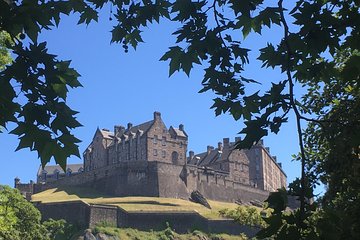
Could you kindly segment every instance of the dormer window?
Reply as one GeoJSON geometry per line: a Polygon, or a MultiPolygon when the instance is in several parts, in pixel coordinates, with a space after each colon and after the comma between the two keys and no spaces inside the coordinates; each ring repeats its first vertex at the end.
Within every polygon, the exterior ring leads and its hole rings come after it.
{"type": "Polygon", "coordinates": [[[57,168],[54,172],[54,175],[55,179],[59,179],[59,172],[60,172],[57,168]]]}

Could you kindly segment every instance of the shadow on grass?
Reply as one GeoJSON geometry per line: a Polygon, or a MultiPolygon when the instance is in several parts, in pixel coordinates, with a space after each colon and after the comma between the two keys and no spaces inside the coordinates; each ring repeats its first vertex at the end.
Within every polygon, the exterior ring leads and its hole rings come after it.
{"type": "Polygon", "coordinates": [[[122,201],[117,203],[122,204],[148,204],[152,205],[169,206],[180,206],[179,204],[167,203],[163,203],[156,201],[122,201]]]}
{"type": "Polygon", "coordinates": [[[106,198],[110,198],[115,196],[113,196],[104,194],[91,188],[77,187],[72,187],[65,186],[61,187],[58,187],[55,191],[55,192],[59,192],[63,191],[70,195],[75,195],[79,197],[80,198],[101,198],[99,197],[106,198]]]}

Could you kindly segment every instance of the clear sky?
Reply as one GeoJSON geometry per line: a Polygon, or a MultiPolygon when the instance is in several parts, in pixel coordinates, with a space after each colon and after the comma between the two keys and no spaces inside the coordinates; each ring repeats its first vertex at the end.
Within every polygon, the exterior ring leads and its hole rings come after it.
{"type": "MultiPolygon", "coordinates": [[[[82,141],[80,148],[81,154],[90,142],[97,127],[111,129],[116,125],[126,125],[129,121],[135,125],[153,119],[153,111],[160,111],[167,127],[183,124],[189,136],[188,150],[192,150],[196,153],[206,151],[206,145],[215,145],[225,137],[229,137],[233,141],[243,126],[242,121],[234,121],[232,117],[227,115],[216,117],[211,107],[214,94],[210,93],[197,93],[201,89],[202,71],[201,66],[194,69],[189,78],[183,73],[177,73],[168,78],[168,62],[159,62],[160,58],[174,42],[175,37],[170,35],[177,27],[166,22],[146,28],[143,37],[145,43],[140,45],[135,52],[130,48],[126,54],[120,44],[110,44],[112,22],[108,21],[109,13],[107,8],[100,17],[99,23],[93,23],[88,26],[76,26],[77,19],[73,17],[63,17],[59,28],[41,34],[41,40],[48,42],[49,53],[57,54],[59,59],[66,60],[72,59],[72,66],[82,75],[80,80],[84,87],[69,91],[68,105],[81,113],[76,116],[83,126],[72,132],[82,141]]],[[[40,164],[37,154],[26,149],[15,152],[18,142],[15,136],[4,133],[0,135],[0,147],[1,151],[0,164],[0,184],[6,184],[12,186],[16,175],[25,183],[32,179],[36,181],[36,173],[40,164]]],[[[295,122],[292,115],[289,122],[283,126],[278,135],[270,135],[264,139],[265,145],[269,147],[272,155],[276,155],[288,177],[288,183],[300,174],[299,163],[291,161],[291,155],[298,152],[298,145],[295,122]]],[[[260,89],[267,89],[271,82],[285,79],[278,69],[260,69],[261,63],[254,63],[246,67],[245,76],[262,82],[262,86],[255,86],[260,89]]],[[[266,42],[275,40],[282,36],[280,30],[272,33],[266,32],[261,36],[251,37],[246,38],[246,46],[254,50],[252,54],[253,60],[258,54],[257,48],[265,46],[266,42]]],[[[81,163],[82,159],[74,157],[67,162],[72,163],[81,163]]]]}

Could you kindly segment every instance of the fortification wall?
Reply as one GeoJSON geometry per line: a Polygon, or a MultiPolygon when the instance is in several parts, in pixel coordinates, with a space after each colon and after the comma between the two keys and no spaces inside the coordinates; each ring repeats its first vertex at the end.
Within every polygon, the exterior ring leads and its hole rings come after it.
{"type": "Polygon", "coordinates": [[[42,220],[46,220],[50,218],[57,220],[64,219],[68,222],[73,224],[81,228],[89,228],[89,212],[90,210],[89,205],[81,201],[72,201],[70,202],[44,203],[34,203],[35,207],[37,207],[41,213],[42,217],[42,220]]]}
{"type": "Polygon", "coordinates": [[[166,228],[166,223],[169,223],[172,229],[179,233],[186,233],[193,230],[201,230],[210,233],[220,233],[237,234],[244,233],[251,237],[253,237],[259,229],[240,225],[232,220],[228,219],[214,220],[207,219],[203,217],[196,212],[128,212],[120,208],[102,205],[89,205],[79,201],[75,201],[71,202],[49,203],[35,203],[35,205],[40,211],[44,220],[51,218],[56,219],[64,218],[68,222],[76,225],[82,228],[94,227],[96,224],[106,222],[107,225],[125,228],[133,228],[146,231],[153,230],[162,230],[166,228]]]}
{"type": "Polygon", "coordinates": [[[90,205],[89,210],[89,227],[93,227],[97,224],[100,223],[104,223],[109,226],[117,227],[117,223],[118,221],[117,217],[118,213],[118,209],[116,206],[100,205],[90,205]]]}
{"type": "Polygon", "coordinates": [[[226,174],[199,168],[191,166],[188,166],[187,177],[187,187],[189,192],[196,190],[200,191],[206,198],[219,201],[233,202],[241,200],[243,202],[249,202],[253,200],[263,201],[269,196],[269,192],[246,185],[239,182],[234,181],[226,174]]]}
{"type": "Polygon", "coordinates": [[[191,192],[188,191],[186,184],[186,174],[184,173],[185,170],[184,166],[158,162],[155,162],[153,167],[157,169],[157,173],[159,192],[159,197],[179,198],[188,200],[191,192]]]}
{"type": "Polygon", "coordinates": [[[91,171],[61,179],[55,182],[48,183],[39,187],[36,187],[37,191],[55,187],[70,186],[79,186],[95,188],[99,191],[110,195],[119,196],[145,196],[164,197],[188,199],[192,191],[199,190],[206,198],[214,200],[230,202],[240,201],[249,202],[253,200],[264,201],[270,193],[239,182],[234,181],[225,173],[197,167],[195,166],[184,166],[161,162],[149,162],[139,161],[137,162],[126,162],[101,168],[91,171]]]}
{"type": "Polygon", "coordinates": [[[95,188],[97,190],[104,193],[117,196],[159,196],[158,189],[157,169],[155,164],[142,161],[136,162],[126,162],[108,166],[91,171],[64,178],[57,181],[44,184],[37,185],[36,192],[39,192],[51,188],[69,186],[78,186],[95,188]]]}

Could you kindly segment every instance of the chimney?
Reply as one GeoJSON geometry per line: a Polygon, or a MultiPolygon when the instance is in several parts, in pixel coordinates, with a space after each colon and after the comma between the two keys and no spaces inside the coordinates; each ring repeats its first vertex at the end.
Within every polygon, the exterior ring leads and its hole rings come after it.
{"type": "Polygon", "coordinates": [[[115,125],[114,128],[114,136],[121,135],[125,132],[125,127],[120,125],[115,125]]]}
{"type": "Polygon", "coordinates": [[[270,148],[269,147],[265,147],[266,150],[269,154],[270,152],[270,148]]]}
{"type": "Polygon", "coordinates": [[[156,111],[154,113],[154,120],[162,119],[161,118],[161,113],[156,111]]]}
{"type": "Polygon", "coordinates": [[[241,137],[235,137],[235,144],[239,142],[240,140],[241,142],[241,137]]]}
{"type": "Polygon", "coordinates": [[[131,129],[133,125],[132,123],[128,123],[127,126],[127,130],[131,129]]]}
{"type": "Polygon", "coordinates": [[[184,125],[182,124],[179,125],[179,130],[184,131],[184,125]]]}
{"type": "Polygon", "coordinates": [[[224,148],[228,148],[229,146],[229,138],[223,138],[223,144],[224,148]]]}
{"type": "Polygon", "coordinates": [[[194,151],[189,151],[189,160],[191,161],[194,157],[194,151]]]}
{"type": "Polygon", "coordinates": [[[207,148],[207,153],[209,156],[210,152],[215,148],[213,146],[208,145],[207,148]]]}
{"type": "Polygon", "coordinates": [[[223,146],[222,142],[218,142],[218,150],[221,151],[223,150],[223,146]]]}
{"type": "Polygon", "coordinates": [[[17,176],[14,180],[14,184],[15,182],[14,187],[15,189],[19,183],[20,185],[20,180],[17,176]]]}

